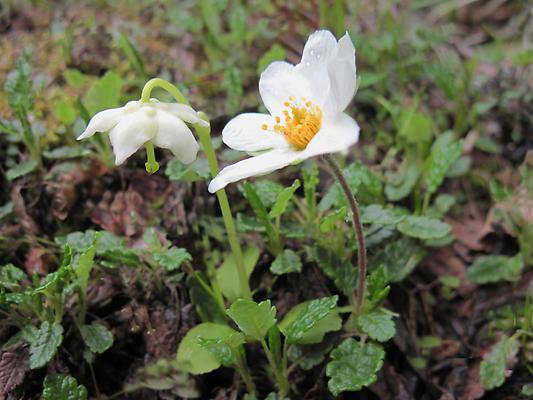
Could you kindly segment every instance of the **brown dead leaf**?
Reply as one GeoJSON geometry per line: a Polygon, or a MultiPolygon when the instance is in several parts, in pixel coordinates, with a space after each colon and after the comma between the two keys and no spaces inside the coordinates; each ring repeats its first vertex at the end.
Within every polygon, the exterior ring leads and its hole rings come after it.
{"type": "Polygon", "coordinates": [[[467,296],[475,290],[476,286],[466,279],[466,266],[463,260],[456,255],[450,248],[443,248],[434,252],[432,257],[428,258],[427,263],[432,272],[438,277],[452,275],[460,279],[460,285],[456,292],[463,296],[467,296]]]}
{"type": "Polygon", "coordinates": [[[156,359],[170,357],[176,351],[176,340],[179,322],[179,316],[170,308],[164,309],[161,306],[150,312],[150,328],[144,331],[144,336],[146,344],[146,352],[145,361],[156,360],[156,359]]]}
{"type": "Polygon", "coordinates": [[[46,276],[56,263],[56,258],[44,249],[37,247],[31,247],[26,256],[24,266],[29,276],[31,276],[34,272],[41,276],[46,276]]]}
{"type": "Polygon", "coordinates": [[[9,348],[4,352],[2,354],[0,360],[0,396],[6,395],[23,382],[26,374],[29,370],[29,356],[27,347],[24,343],[19,343],[9,348]]]}
{"type": "Polygon", "coordinates": [[[461,243],[471,250],[476,251],[480,251],[484,249],[484,246],[482,242],[483,237],[488,233],[487,228],[484,221],[476,220],[478,219],[459,220],[447,219],[447,221],[452,227],[454,237],[461,243]]]}
{"type": "Polygon", "coordinates": [[[136,191],[129,189],[126,191],[118,192],[114,195],[111,191],[106,191],[102,199],[94,209],[90,213],[91,220],[105,230],[112,232],[118,235],[131,237],[142,233],[148,217],[148,206],[141,195],[136,191]]]}
{"type": "Polygon", "coordinates": [[[466,386],[462,394],[459,399],[462,400],[475,400],[480,398],[484,396],[485,391],[479,379],[479,373],[480,363],[476,362],[473,366],[469,367],[466,382],[466,386]]]}
{"type": "Polygon", "coordinates": [[[20,184],[14,184],[11,193],[11,200],[13,203],[15,212],[25,233],[33,237],[38,231],[38,227],[32,218],[28,213],[26,207],[24,199],[21,193],[22,187],[20,184]]]}

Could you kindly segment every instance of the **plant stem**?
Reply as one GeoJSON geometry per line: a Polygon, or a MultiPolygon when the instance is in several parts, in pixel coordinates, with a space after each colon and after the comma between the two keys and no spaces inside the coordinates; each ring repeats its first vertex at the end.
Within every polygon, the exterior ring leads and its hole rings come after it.
{"type": "MultiPolygon", "coordinates": [[[[222,214],[230,245],[236,264],[242,296],[246,298],[251,298],[251,293],[246,272],[241,248],[238,239],[226,192],[222,189],[216,193],[222,214]]],[[[159,87],[165,90],[173,96],[178,103],[191,105],[176,86],[165,80],[159,78],[155,78],[148,81],[143,88],[140,101],[145,102],[149,101],[151,93],[154,88],[159,87]]],[[[210,126],[205,127],[198,124],[194,126],[206,155],[210,169],[211,174],[214,178],[219,172],[218,162],[210,138],[210,126]]],[[[200,117],[205,120],[209,121],[207,117],[204,113],[200,113],[200,117]]],[[[148,142],[147,144],[147,152],[148,150],[148,142]]]]}
{"type": "Polygon", "coordinates": [[[363,310],[366,275],[366,250],[363,229],[358,204],[356,199],[343,175],[342,171],[333,156],[328,154],[322,157],[328,166],[331,174],[337,179],[346,197],[352,213],[352,219],[354,231],[358,246],[357,250],[358,254],[358,283],[356,297],[356,313],[358,314],[363,310]]]}
{"type": "MultiPolygon", "coordinates": [[[[223,219],[226,229],[230,245],[235,261],[240,283],[241,295],[246,298],[251,298],[251,292],[248,281],[248,277],[245,268],[242,252],[238,238],[227,195],[224,188],[216,192],[223,219]]],[[[219,172],[218,162],[210,138],[210,126],[203,126],[196,124],[195,128],[207,158],[211,174],[214,178],[219,172]]],[[[204,113],[200,113],[201,118],[208,120],[204,113]]]]}
{"type": "Polygon", "coordinates": [[[287,394],[289,389],[288,378],[284,373],[284,371],[280,371],[279,367],[277,366],[265,340],[266,339],[262,339],[261,344],[266,356],[269,363],[273,371],[276,378],[279,393],[278,394],[278,399],[284,400],[287,394]]]}

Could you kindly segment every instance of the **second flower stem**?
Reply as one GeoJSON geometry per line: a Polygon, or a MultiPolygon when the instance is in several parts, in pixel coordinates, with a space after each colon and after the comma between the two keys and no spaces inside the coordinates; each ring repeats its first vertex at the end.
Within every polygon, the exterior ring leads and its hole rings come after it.
{"type": "MultiPolygon", "coordinates": [[[[241,295],[244,299],[252,297],[247,274],[245,268],[243,256],[230,207],[226,192],[222,189],[216,193],[227,233],[230,246],[234,259],[238,275],[241,295]]],[[[151,93],[154,88],[159,87],[165,90],[173,96],[178,103],[191,106],[188,101],[178,88],[166,80],[159,78],[155,78],[148,81],[143,88],[140,102],[149,102],[151,93]]],[[[219,171],[218,162],[211,141],[209,124],[207,127],[197,124],[194,126],[204,150],[209,166],[212,177],[217,175],[219,171]]],[[[199,113],[199,116],[206,121],[210,121],[204,113],[199,113]]],[[[147,146],[148,154],[150,154],[149,143],[147,146]]]]}
{"type": "Polygon", "coordinates": [[[355,237],[357,241],[358,263],[358,280],[356,296],[356,313],[360,314],[363,308],[364,301],[366,274],[366,250],[363,230],[358,203],[347,182],[343,174],[341,169],[333,156],[329,154],[323,156],[323,159],[329,168],[330,173],[334,176],[339,183],[346,197],[352,213],[352,220],[354,229],[355,237]]]}

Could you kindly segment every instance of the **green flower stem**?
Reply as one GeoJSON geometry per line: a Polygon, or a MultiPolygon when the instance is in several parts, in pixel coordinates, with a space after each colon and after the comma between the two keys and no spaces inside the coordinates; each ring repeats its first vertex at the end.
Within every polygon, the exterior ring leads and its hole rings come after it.
{"type": "Polygon", "coordinates": [[[262,339],[261,344],[266,356],[269,363],[275,375],[278,387],[278,399],[284,400],[287,395],[289,390],[289,386],[288,377],[276,364],[273,357],[271,352],[265,340],[266,339],[262,339]]]}
{"type": "MultiPolygon", "coordinates": [[[[222,189],[216,193],[222,214],[230,245],[236,264],[242,296],[246,298],[251,298],[251,291],[249,286],[247,274],[246,274],[242,252],[238,239],[226,192],[222,189]]],[[[155,78],[148,81],[143,88],[140,101],[145,102],[149,101],[151,93],[154,88],[159,87],[170,93],[176,100],[179,103],[190,105],[179,89],[169,82],[159,78],[155,78]]],[[[195,128],[207,158],[211,174],[214,178],[219,172],[218,162],[210,138],[210,126],[205,127],[196,124],[195,128]]],[[[200,113],[200,117],[205,120],[209,121],[207,117],[204,113],[200,113]]]]}
{"type": "MultiPolygon", "coordinates": [[[[227,195],[223,188],[216,193],[226,229],[231,249],[235,260],[241,288],[241,295],[246,298],[252,298],[244,263],[244,260],[238,238],[227,195]]],[[[206,126],[195,125],[195,129],[198,135],[207,158],[211,174],[214,178],[218,174],[219,170],[218,163],[210,138],[210,126],[206,126]]],[[[200,113],[200,117],[205,120],[208,120],[204,113],[200,113]]]]}
{"type": "Polygon", "coordinates": [[[361,221],[359,207],[356,199],[343,175],[342,171],[333,156],[328,154],[323,156],[323,159],[329,167],[330,172],[338,181],[346,197],[352,213],[352,219],[354,231],[358,246],[358,282],[356,295],[355,308],[356,314],[360,314],[364,305],[364,298],[366,283],[366,250],[363,229],[361,221]]]}
{"type": "Polygon", "coordinates": [[[153,143],[151,140],[145,143],[145,144],[147,155],[147,161],[145,164],[146,171],[151,174],[156,173],[159,169],[159,163],[156,161],[154,147],[153,143]]]}

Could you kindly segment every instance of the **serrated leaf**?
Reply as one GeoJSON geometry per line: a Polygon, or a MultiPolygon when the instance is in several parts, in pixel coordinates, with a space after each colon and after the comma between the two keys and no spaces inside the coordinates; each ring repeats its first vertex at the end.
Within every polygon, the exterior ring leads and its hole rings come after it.
{"type": "Polygon", "coordinates": [[[179,345],[177,355],[177,362],[180,369],[195,374],[203,374],[219,368],[221,365],[220,361],[206,349],[201,346],[198,342],[199,338],[208,339],[220,339],[238,333],[226,325],[208,322],[197,325],[189,330],[179,345]]]}
{"type": "Polygon", "coordinates": [[[480,284],[492,283],[502,281],[516,281],[519,277],[524,266],[521,254],[520,253],[513,257],[505,256],[486,256],[478,258],[467,270],[467,276],[469,280],[475,283],[480,284]]]}
{"type": "Polygon", "coordinates": [[[154,261],[163,267],[168,271],[172,271],[176,270],[180,268],[183,262],[188,261],[192,261],[192,257],[186,249],[182,248],[171,247],[171,248],[158,251],[153,254],[154,261]]]}
{"type": "Polygon", "coordinates": [[[243,185],[244,193],[258,219],[265,228],[268,236],[270,238],[275,236],[275,232],[273,227],[270,221],[270,218],[264,203],[262,201],[255,189],[253,185],[246,181],[243,185]]]}
{"type": "Polygon", "coordinates": [[[103,353],[113,345],[113,334],[104,326],[96,322],[94,322],[89,325],[84,325],[80,328],[82,335],[84,341],[91,351],[95,353],[103,353]]]}
{"type": "Polygon", "coordinates": [[[294,344],[289,347],[288,353],[288,357],[292,362],[296,362],[300,368],[307,371],[323,362],[323,361],[332,348],[332,344],[327,342],[321,342],[313,345],[306,345],[294,344]]]}
{"type": "MultiPolygon", "coordinates": [[[[308,329],[298,341],[299,344],[314,344],[322,342],[326,333],[340,330],[342,326],[342,319],[336,310],[331,309],[329,313],[324,317],[316,322],[310,329],[308,329]]],[[[288,329],[300,315],[302,312],[306,311],[309,305],[313,301],[308,301],[299,304],[294,307],[286,314],[284,318],[279,324],[279,329],[287,336],[288,329]]]]}
{"type": "Polygon", "coordinates": [[[433,194],[441,185],[449,169],[460,156],[463,149],[463,140],[453,143],[453,132],[447,132],[438,137],[432,146],[431,153],[427,161],[427,166],[425,170],[425,184],[428,194],[433,194]]]}
{"type": "Polygon", "coordinates": [[[267,300],[260,303],[255,303],[254,301],[246,299],[237,299],[227,311],[227,313],[245,334],[259,341],[263,340],[272,326],[276,324],[276,310],[275,306],[272,306],[270,300],[267,300]]]}
{"type": "Polygon", "coordinates": [[[320,223],[320,232],[326,233],[332,231],[335,227],[336,222],[344,219],[347,213],[347,207],[344,206],[321,218],[320,223]]]}
{"type": "Polygon", "coordinates": [[[29,160],[18,164],[14,167],[9,169],[6,173],[6,178],[11,181],[19,178],[32,172],[36,169],[38,164],[35,160],[29,160]]]}
{"type": "Polygon", "coordinates": [[[239,352],[242,351],[242,346],[245,342],[245,338],[243,334],[239,332],[236,332],[230,336],[213,339],[208,339],[201,337],[198,338],[198,342],[200,346],[206,349],[224,366],[228,367],[235,365],[236,361],[239,356],[239,352]]]}
{"type": "Polygon", "coordinates": [[[402,280],[410,274],[426,254],[426,250],[414,240],[409,238],[400,238],[402,239],[392,241],[388,243],[377,252],[372,259],[372,264],[376,266],[384,265],[386,274],[387,280],[391,282],[398,282],[402,280]]]}
{"type": "Polygon", "coordinates": [[[330,379],[328,382],[328,390],[335,396],[345,391],[357,391],[375,382],[377,378],[376,374],[382,367],[385,353],[381,345],[370,342],[362,344],[351,338],[347,338],[336,348],[330,354],[331,359],[328,363],[326,369],[326,374],[330,379]]]}
{"type": "Polygon", "coordinates": [[[23,343],[21,341],[2,352],[0,359],[0,396],[4,396],[14,389],[22,383],[29,369],[28,362],[28,354],[27,349],[23,343]]]}
{"type": "Polygon", "coordinates": [[[309,330],[313,328],[335,308],[339,297],[336,294],[335,296],[327,297],[310,301],[306,306],[286,328],[282,331],[286,337],[286,339],[290,344],[299,342],[309,330]]]}
{"type": "Polygon", "coordinates": [[[297,178],[291,186],[282,190],[277,197],[276,201],[273,206],[269,214],[269,217],[274,219],[280,217],[285,211],[288,205],[296,190],[301,186],[300,182],[297,178]]]}
{"type": "Polygon", "coordinates": [[[337,288],[347,295],[353,292],[357,283],[357,271],[350,261],[339,257],[335,252],[330,249],[323,247],[315,247],[310,250],[310,256],[313,259],[329,278],[333,279],[337,288]]]}
{"type": "Polygon", "coordinates": [[[383,206],[376,204],[375,204],[362,208],[361,217],[361,222],[367,224],[391,225],[395,225],[399,223],[406,218],[405,214],[393,208],[384,208],[383,206]]]}
{"type": "Polygon", "coordinates": [[[362,331],[368,334],[369,337],[375,340],[382,342],[388,341],[390,339],[395,335],[396,329],[392,314],[386,310],[379,308],[381,309],[374,310],[368,313],[363,314],[358,317],[358,324],[362,331]]]}
{"type": "Polygon", "coordinates": [[[31,69],[29,63],[29,54],[23,54],[16,62],[15,69],[8,74],[5,81],[4,86],[5,93],[7,94],[8,102],[13,111],[16,112],[21,109],[28,111],[33,108],[34,93],[32,80],[31,79],[31,69]]]}
{"type": "Polygon", "coordinates": [[[263,179],[256,181],[252,184],[255,191],[259,197],[266,208],[272,208],[277,199],[279,195],[285,188],[280,184],[271,180],[263,179]]]}
{"type": "Polygon", "coordinates": [[[26,273],[19,268],[12,264],[8,264],[0,267],[0,287],[11,290],[13,290],[20,287],[20,282],[26,277],[26,273]]]}
{"type": "Polygon", "coordinates": [[[30,345],[30,369],[36,369],[45,366],[53,357],[56,353],[63,340],[63,327],[58,324],[51,324],[45,320],[41,325],[36,334],[35,340],[30,345]]]}
{"type": "Polygon", "coordinates": [[[72,266],[75,273],[78,279],[78,283],[84,292],[87,290],[90,274],[92,269],[94,265],[94,259],[96,252],[96,247],[101,234],[95,233],[92,245],[84,252],[77,257],[74,261],[72,266]]]}
{"type": "Polygon", "coordinates": [[[519,343],[515,338],[511,337],[503,336],[497,344],[493,346],[490,352],[481,363],[479,372],[480,376],[480,381],[485,389],[490,390],[498,387],[502,385],[508,375],[510,375],[509,365],[514,363],[512,361],[519,349],[519,343]]]}
{"type": "Polygon", "coordinates": [[[418,165],[410,164],[409,165],[406,160],[401,166],[399,171],[393,174],[388,174],[387,177],[389,181],[385,187],[385,193],[389,201],[398,201],[403,199],[409,195],[416,184],[421,173],[418,165]]]}
{"type": "MultiPolygon", "coordinates": [[[[230,301],[233,301],[239,297],[241,293],[240,292],[239,278],[235,261],[233,254],[227,254],[223,263],[216,271],[216,278],[223,295],[230,301]]],[[[258,248],[254,246],[249,246],[243,249],[243,258],[245,270],[248,278],[249,278],[255,267],[259,258],[260,252],[258,248]]]]}
{"type": "Polygon", "coordinates": [[[86,389],[83,385],[79,385],[76,379],[70,376],[58,374],[50,375],[45,378],[44,383],[43,396],[44,400],[86,400],[88,395],[86,389]]]}
{"type": "Polygon", "coordinates": [[[433,239],[439,239],[444,237],[451,232],[451,226],[448,224],[439,220],[434,219],[422,216],[409,216],[398,224],[397,229],[404,235],[424,240],[433,239]]]}
{"type": "Polygon", "coordinates": [[[301,272],[302,268],[302,264],[300,258],[297,253],[289,249],[287,249],[277,256],[273,262],[270,267],[270,271],[275,274],[279,275],[296,272],[301,272]]]}

